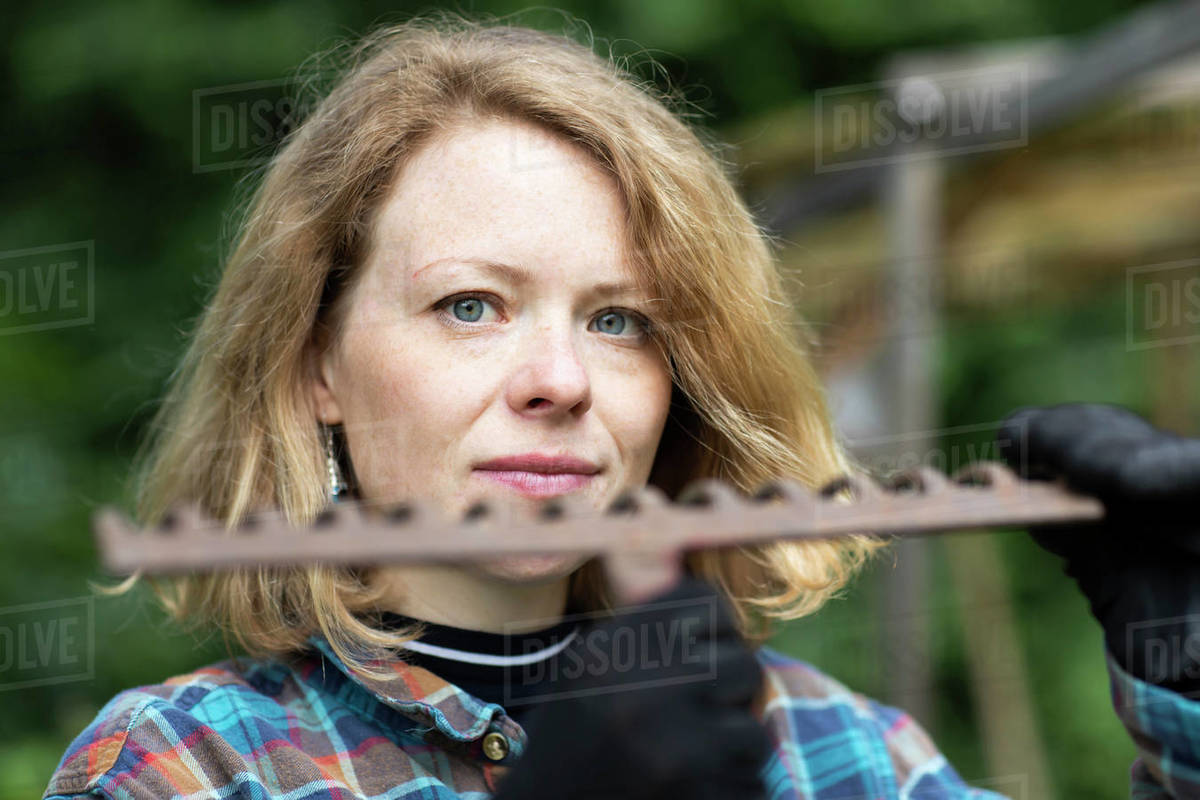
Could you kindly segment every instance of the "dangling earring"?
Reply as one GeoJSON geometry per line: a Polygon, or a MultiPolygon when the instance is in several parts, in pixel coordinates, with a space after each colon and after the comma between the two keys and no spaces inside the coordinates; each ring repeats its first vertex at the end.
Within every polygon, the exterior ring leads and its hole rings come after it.
{"type": "Polygon", "coordinates": [[[346,492],[347,488],[342,478],[335,454],[332,427],[322,422],[322,426],[324,437],[324,450],[330,494],[330,501],[335,504],[341,501],[346,492]]]}

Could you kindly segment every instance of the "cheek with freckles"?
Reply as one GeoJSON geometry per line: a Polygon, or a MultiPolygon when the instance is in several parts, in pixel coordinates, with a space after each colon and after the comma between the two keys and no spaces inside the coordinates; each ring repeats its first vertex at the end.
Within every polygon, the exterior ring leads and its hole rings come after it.
{"type": "Polygon", "coordinates": [[[649,476],[669,410],[671,383],[669,376],[662,370],[647,366],[643,372],[614,376],[605,392],[604,411],[608,426],[621,454],[627,487],[644,485],[649,476]]]}
{"type": "Polygon", "coordinates": [[[378,328],[366,336],[347,338],[347,356],[343,363],[345,410],[351,457],[362,494],[368,499],[392,502],[415,497],[442,503],[453,498],[455,488],[450,479],[459,442],[482,409],[481,389],[483,377],[462,360],[447,360],[438,353],[401,344],[404,332],[399,325],[385,336],[378,328]]]}

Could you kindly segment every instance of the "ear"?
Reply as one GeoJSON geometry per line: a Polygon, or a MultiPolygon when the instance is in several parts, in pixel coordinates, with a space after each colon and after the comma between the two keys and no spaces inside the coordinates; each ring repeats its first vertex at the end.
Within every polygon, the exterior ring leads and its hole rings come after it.
{"type": "Polygon", "coordinates": [[[311,340],[305,347],[305,389],[308,393],[318,420],[330,425],[338,424],[343,422],[342,410],[336,400],[333,376],[334,371],[332,365],[334,358],[332,352],[327,348],[321,348],[311,340]]]}

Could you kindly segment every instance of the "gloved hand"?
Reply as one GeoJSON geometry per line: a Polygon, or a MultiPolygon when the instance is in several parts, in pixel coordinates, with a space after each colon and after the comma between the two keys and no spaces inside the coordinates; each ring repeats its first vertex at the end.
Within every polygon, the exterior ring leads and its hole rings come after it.
{"type": "Polygon", "coordinates": [[[527,725],[529,748],[501,783],[495,800],[618,798],[653,800],[684,798],[691,800],[753,800],[765,794],[759,774],[771,750],[770,738],[749,709],[763,679],[762,668],[738,634],[726,599],[707,581],[685,577],[671,589],[640,605],[638,611],[617,615],[583,631],[578,650],[582,665],[556,693],[578,695],[545,701],[531,713],[527,725]],[[649,686],[644,684],[673,679],[678,682],[649,686]],[[627,657],[631,645],[637,658],[627,657]]]}
{"type": "Polygon", "coordinates": [[[1090,603],[1092,613],[1103,626],[1107,648],[1121,666],[1136,678],[1200,699],[1200,473],[1200,441],[1157,429],[1130,411],[1114,405],[1074,403],[1041,408],[1021,408],[1007,415],[996,438],[1003,458],[1013,470],[1032,478],[1063,477],[1070,488],[1099,498],[1105,505],[1106,517],[1097,523],[1030,527],[1030,534],[1039,545],[1065,559],[1064,571],[1074,579],[1090,603]]]}

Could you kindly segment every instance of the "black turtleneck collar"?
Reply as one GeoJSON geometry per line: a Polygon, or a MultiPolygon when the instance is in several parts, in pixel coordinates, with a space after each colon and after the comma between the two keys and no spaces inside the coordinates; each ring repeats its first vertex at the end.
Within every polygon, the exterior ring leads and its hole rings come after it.
{"type": "Polygon", "coordinates": [[[573,618],[535,631],[507,634],[471,630],[434,623],[399,614],[388,612],[383,615],[381,622],[386,629],[406,627],[419,622],[424,626],[424,633],[416,640],[407,644],[404,661],[427,669],[483,701],[500,705],[518,724],[526,721],[527,714],[545,697],[554,693],[554,687],[560,678],[563,652],[579,639],[585,623],[573,618]]]}

